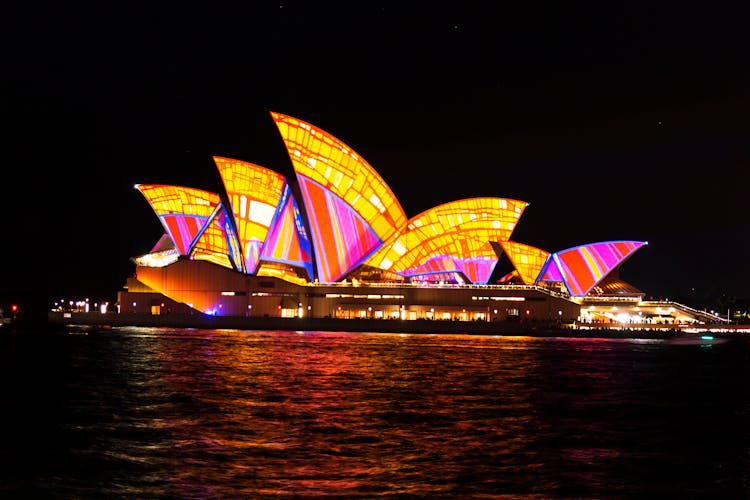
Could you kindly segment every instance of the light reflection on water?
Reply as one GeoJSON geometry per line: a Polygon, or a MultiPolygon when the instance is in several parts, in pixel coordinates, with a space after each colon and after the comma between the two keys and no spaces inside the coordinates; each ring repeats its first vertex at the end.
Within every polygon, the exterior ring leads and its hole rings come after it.
{"type": "Polygon", "coordinates": [[[747,342],[736,341],[716,346],[676,346],[660,341],[446,335],[358,334],[334,332],[267,332],[122,328],[100,335],[63,335],[28,351],[45,361],[48,371],[31,385],[39,402],[32,419],[44,438],[19,440],[37,469],[18,471],[5,490],[66,497],[243,498],[286,496],[393,497],[472,497],[585,498],[717,494],[737,498],[750,496],[750,391],[750,356],[747,342]]]}

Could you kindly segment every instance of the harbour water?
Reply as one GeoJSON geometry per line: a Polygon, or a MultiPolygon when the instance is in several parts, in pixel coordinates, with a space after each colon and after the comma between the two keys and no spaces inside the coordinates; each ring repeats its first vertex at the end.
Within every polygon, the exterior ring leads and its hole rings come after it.
{"type": "Polygon", "coordinates": [[[750,340],[720,339],[689,343],[664,340],[466,335],[214,330],[118,327],[105,331],[74,330],[47,335],[0,334],[0,389],[3,437],[0,447],[0,497],[8,498],[496,498],[750,498],[750,340]]]}

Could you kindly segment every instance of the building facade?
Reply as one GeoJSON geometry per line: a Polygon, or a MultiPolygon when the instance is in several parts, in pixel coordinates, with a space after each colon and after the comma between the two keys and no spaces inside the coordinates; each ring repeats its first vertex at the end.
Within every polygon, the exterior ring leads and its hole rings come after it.
{"type": "MultiPolygon", "coordinates": [[[[310,123],[279,113],[271,113],[289,154],[296,178],[290,180],[270,169],[241,160],[214,157],[225,191],[214,193],[188,186],[145,184],[136,185],[161,222],[165,234],[149,252],[133,259],[137,269],[118,296],[119,312],[232,316],[340,318],[568,323],[603,319],[632,321],[655,315],[643,302],[644,293],[619,279],[617,269],[647,242],[643,241],[604,241],[551,252],[512,240],[512,233],[528,202],[504,198],[482,197],[450,201],[408,218],[391,189],[373,167],[344,142],[310,123]],[[515,270],[498,280],[490,281],[499,259],[505,253],[515,270]]],[[[695,321],[695,315],[676,313],[671,321],[695,321]]]]}

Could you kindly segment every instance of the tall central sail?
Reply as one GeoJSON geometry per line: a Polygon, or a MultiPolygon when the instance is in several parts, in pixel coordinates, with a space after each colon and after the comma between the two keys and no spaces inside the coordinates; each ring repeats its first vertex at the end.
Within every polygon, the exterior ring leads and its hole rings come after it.
{"type": "Polygon", "coordinates": [[[383,179],[363,158],[340,140],[313,125],[292,117],[272,112],[272,116],[283,138],[299,183],[312,234],[313,246],[316,253],[317,273],[320,280],[326,282],[336,282],[365,260],[406,223],[407,218],[397,199],[383,179]]]}

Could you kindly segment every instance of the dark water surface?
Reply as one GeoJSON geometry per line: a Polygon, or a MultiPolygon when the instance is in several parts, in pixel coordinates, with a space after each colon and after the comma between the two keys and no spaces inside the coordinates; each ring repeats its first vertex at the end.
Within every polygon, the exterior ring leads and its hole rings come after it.
{"type": "Polygon", "coordinates": [[[750,498],[750,343],[746,339],[684,346],[670,341],[312,332],[278,332],[118,328],[102,334],[0,335],[1,459],[0,498],[262,498],[266,497],[417,498],[750,498]]]}

